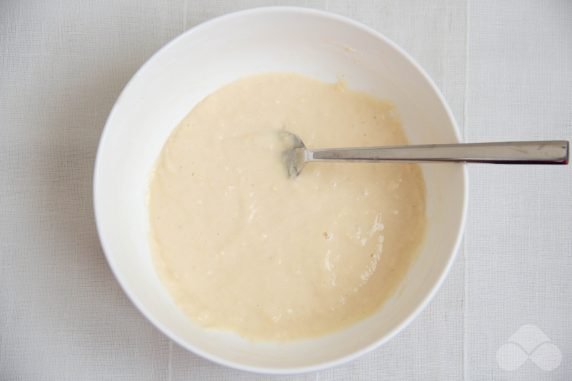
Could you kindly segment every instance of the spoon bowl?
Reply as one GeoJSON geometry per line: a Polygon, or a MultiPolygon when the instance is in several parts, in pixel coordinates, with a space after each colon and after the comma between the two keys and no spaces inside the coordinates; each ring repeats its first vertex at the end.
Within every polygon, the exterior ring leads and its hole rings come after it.
{"type": "Polygon", "coordinates": [[[406,137],[411,144],[459,143],[460,134],[447,103],[427,74],[400,48],[377,32],[356,22],[340,16],[305,8],[274,7],[254,9],[224,16],[191,29],[161,49],[133,77],[115,104],[106,124],[99,146],[94,173],[94,207],[98,231],[104,252],[111,268],[125,292],[141,312],[161,331],[182,347],[212,361],[235,368],[262,373],[287,374],[314,371],[342,364],[386,343],[406,328],[429,303],[439,290],[451,268],[460,246],[468,201],[468,175],[464,165],[421,165],[425,184],[427,229],[423,246],[399,288],[383,307],[365,320],[332,334],[307,340],[270,343],[250,341],[229,333],[206,329],[192,322],[172,300],[156,273],[149,241],[148,182],[162,148],[173,130],[193,107],[218,88],[247,75],[274,72],[295,72],[332,84],[342,75],[350,88],[368,93],[380,99],[391,99],[399,113],[406,137]]]}

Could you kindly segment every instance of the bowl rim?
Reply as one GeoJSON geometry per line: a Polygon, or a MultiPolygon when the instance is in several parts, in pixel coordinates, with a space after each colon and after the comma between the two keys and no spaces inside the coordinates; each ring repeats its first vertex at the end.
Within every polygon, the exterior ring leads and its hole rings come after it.
{"type": "Polygon", "coordinates": [[[426,308],[443,284],[459,252],[466,223],[468,204],[468,173],[466,165],[462,164],[463,188],[461,220],[456,232],[456,239],[450,255],[431,290],[407,317],[386,334],[363,348],[333,359],[306,366],[294,367],[263,367],[248,365],[223,358],[188,343],[155,318],[128,288],[112,256],[102,232],[101,221],[98,211],[98,187],[103,146],[111,129],[111,123],[127,91],[133,84],[147,69],[155,61],[167,50],[182,39],[203,29],[230,19],[251,15],[274,14],[279,13],[302,14],[335,21],[349,25],[381,40],[393,49],[418,71],[437,97],[445,111],[448,119],[452,126],[456,142],[462,141],[459,128],[449,106],[441,92],[427,73],[405,50],[373,28],[347,17],[326,11],[311,8],[291,6],[265,6],[242,10],[225,14],[212,18],[194,26],[172,39],[153,54],[133,75],[122,90],[111,110],[101,134],[95,159],[93,181],[93,203],[96,228],[101,246],[112,273],[129,299],[147,320],[166,336],[183,348],[212,362],[231,368],[254,373],[280,375],[297,374],[317,371],[338,366],[353,360],[377,348],[386,343],[403,330],[426,308]]]}

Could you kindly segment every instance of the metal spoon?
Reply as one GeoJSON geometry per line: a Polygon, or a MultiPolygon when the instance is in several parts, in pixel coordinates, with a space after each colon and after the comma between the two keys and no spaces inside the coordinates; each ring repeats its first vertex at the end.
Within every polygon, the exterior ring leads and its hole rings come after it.
{"type": "Polygon", "coordinates": [[[568,164],[569,154],[569,141],[537,141],[449,144],[418,145],[373,147],[308,149],[302,140],[296,135],[287,131],[281,131],[283,138],[287,140],[290,148],[283,152],[283,156],[289,176],[294,177],[299,175],[307,163],[312,162],[342,161],[357,162],[389,162],[393,161],[406,162],[456,162],[479,163],[512,164],[568,164]]]}

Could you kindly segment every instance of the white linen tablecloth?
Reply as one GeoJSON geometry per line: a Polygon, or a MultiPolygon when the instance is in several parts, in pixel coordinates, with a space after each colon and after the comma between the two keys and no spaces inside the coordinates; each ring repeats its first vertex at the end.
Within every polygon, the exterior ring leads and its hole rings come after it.
{"type": "MultiPolygon", "coordinates": [[[[183,350],[158,332],[128,301],[111,274],[98,243],[93,219],[91,193],[93,163],[99,135],[116,97],[137,68],[167,41],[204,20],[235,10],[278,3],[273,1],[186,0],[168,1],[32,1],[1,0],[0,5],[0,380],[251,380],[268,378],[220,367],[183,350]]],[[[353,362],[331,370],[282,378],[286,380],[572,380],[572,167],[470,166],[470,206],[464,244],[450,275],[435,299],[413,324],[386,345],[353,362]]],[[[279,3],[324,9],[354,18],[380,31],[403,47],[429,72],[451,105],[466,141],[572,138],[572,2],[567,0],[508,0],[381,1],[291,0],[279,3]]]]}

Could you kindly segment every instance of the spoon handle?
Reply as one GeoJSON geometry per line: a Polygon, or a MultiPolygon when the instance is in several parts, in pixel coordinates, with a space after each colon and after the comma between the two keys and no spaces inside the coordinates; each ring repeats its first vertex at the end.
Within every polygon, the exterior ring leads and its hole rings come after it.
{"type": "Polygon", "coordinates": [[[469,143],[461,144],[443,144],[421,145],[376,147],[321,149],[308,149],[306,156],[306,161],[350,161],[365,162],[388,161],[423,162],[462,162],[508,164],[567,164],[569,156],[569,141],[527,141],[522,142],[469,143]]]}

